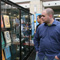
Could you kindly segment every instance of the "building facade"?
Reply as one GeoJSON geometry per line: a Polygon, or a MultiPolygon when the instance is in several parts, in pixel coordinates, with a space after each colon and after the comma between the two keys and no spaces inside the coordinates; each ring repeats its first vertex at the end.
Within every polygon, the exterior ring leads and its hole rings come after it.
{"type": "Polygon", "coordinates": [[[60,16],[60,0],[17,0],[19,1],[15,0],[10,0],[25,8],[30,10],[30,14],[31,13],[35,15],[37,12],[38,14],[42,12],[42,10],[49,7],[53,9],[55,11],[55,15],[53,16],[58,16],[56,15],[60,16]]]}

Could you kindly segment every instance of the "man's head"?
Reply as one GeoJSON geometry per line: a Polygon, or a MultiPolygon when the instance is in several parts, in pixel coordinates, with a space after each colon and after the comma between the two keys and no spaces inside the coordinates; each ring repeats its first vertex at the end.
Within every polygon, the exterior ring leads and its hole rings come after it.
{"type": "Polygon", "coordinates": [[[53,9],[49,8],[45,9],[44,9],[42,13],[42,17],[41,15],[42,20],[46,23],[48,23],[53,20],[54,16],[53,18],[54,13],[53,9]]]}
{"type": "Polygon", "coordinates": [[[37,22],[40,24],[44,23],[43,22],[41,18],[41,15],[38,15],[37,18],[37,22]]]}

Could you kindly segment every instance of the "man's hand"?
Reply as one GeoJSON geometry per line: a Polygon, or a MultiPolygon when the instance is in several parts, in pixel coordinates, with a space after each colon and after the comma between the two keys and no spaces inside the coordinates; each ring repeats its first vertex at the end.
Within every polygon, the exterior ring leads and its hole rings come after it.
{"type": "Polygon", "coordinates": [[[60,59],[56,56],[55,55],[55,59],[59,60],[60,59]]]}

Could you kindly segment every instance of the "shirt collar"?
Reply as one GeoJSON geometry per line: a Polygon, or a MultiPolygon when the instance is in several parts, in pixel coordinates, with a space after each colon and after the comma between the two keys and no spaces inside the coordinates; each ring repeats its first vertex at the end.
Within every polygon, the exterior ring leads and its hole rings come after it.
{"type": "MultiPolygon", "coordinates": [[[[55,19],[51,26],[56,26],[57,24],[56,20],[55,19]]],[[[45,23],[44,24],[45,26],[49,26],[45,23]]]]}

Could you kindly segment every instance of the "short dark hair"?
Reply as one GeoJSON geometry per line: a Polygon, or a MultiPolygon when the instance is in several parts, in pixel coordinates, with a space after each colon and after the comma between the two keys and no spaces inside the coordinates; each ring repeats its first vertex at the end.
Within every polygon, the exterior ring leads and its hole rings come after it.
{"type": "Polygon", "coordinates": [[[41,15],[36,16],[40,18],[41,18],[41,15]]]}

